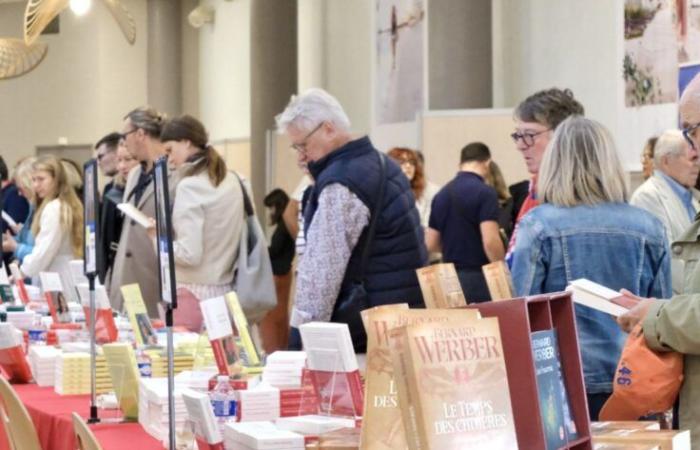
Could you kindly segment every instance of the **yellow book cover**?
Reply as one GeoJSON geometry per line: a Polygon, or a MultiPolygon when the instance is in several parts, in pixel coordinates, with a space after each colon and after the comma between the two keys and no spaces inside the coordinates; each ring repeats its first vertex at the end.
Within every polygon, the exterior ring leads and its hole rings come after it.
{"type": "Polygon", "coordinates": [[[366,309],[360,312],[362,322],[366,333],[369,333],[369,328],[368,324],[369,318],[369,314],[376,311],[389,310],[395,310],[393,309],[401,310],[405,310],[409,309],[409,305],[406,303],[398,303],[394,304],[382,305],[366,309]]]}
{"type": "MultiPolygon", "coordinates": [[[[446,323],[426,323],[409,325],[402,329],[397,341],[403,349],[399,352],[406,397],[413,406],[413,411],[409,415],[409,425],[415,427],[407,433],[410,449],[440,449],[487,448],[491,450],[512,450],[518,448],[514,425],[510,396],[498,322],[497,318],[476,319],[472,316],[464,316],[446,323]]],[[[455,315],[462,311],[451,311],[455,315]]]]}
{"type": "Polygon", "coordinates": [[[225,295],[229,310],[235,326],[234,333],[239,349],[242,350],[241,355],[245,366],[251,367],[260,366],[261,362],[260,355],[256,346],[251,336],[249,324],[235,292],[231,292],[225,295]]]}
{"type": "Polygon", "coordinates": [[[451,263],[444,263],[442,264],[436,264],[418,269],[416,271],[426,308],[449,308],[466,306],[467,302],[461,287],[454,265],[451,263]]]}
{"type": "Polygon", "coordinates": [[[365,383],[365,401],[361,448],[367,450],[403,449],[407,448],[399,405],[389,338],[389,334],[392,329],[406,325],[420,323],[441,323],[466,316],[478,318],[478,310],[465,310],[457,312],[440,309],[417,309],[378,307],[366,310],[361,313],[366,324],[367,338],[367,365],[365,383]]]}
{"type": "Polygon", "coordinates": [[[133,330],[136,341],[139,346],[157,344],[157,338],[146,309],[144,301],[138,284],[130,284],[121,287],[121,290],[128,318],[133,330]]]}
{"type": "Polygon", "coordinates": [[[103,345],[102,347],[118,402],[125,419],[137,420],[138,416],[139,374],[133,348],[128,343],[113,343],[103,345]]]}
{"type": "Polygon", "coordinates": [[[488,287],[489,292],[493,301],[508,299],[513,298],[513,286],[511,274],[505,262],[501,260],[482,266],[482,270],[488,287]]]}
{"type": "Polygon", "coordinates": [[[662,450],[691,450],[690,430],[652,430],[636,429],[634,430],[613,430],[593,434],[592,441],[594,445],[603,444],[614,444],[623,445],[629,448],[635,445],[651,445],[658,446],[662,450]]]}

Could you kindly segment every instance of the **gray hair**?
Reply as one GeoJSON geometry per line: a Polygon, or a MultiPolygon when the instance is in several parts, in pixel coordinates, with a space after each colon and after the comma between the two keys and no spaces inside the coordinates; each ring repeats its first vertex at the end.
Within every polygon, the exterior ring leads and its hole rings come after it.
{"type": "Polygon", "coordinates": [[[656,167],[659,167],[664,156],[677,156],[685,153],[687,149],[688,145],[680,130],[671,129],[665,131],[657,140],[654,149],[654,162],[656,167]]]}
{"type": "Polygon", "coordinates": [[[566,207],[581,205],[592,205],[609,202],[626,202],[628,197],[628,189],[624,172],[611,134],[603,125],[593,120],[578,116],[571,116],[562,122],[556,129],[552,139],[547,147],[539,173],[538,193],[543,202],[566,207]]]}
{"type": "Polygon", "coordinates": [[[132,124],[138,129],[142,129],[150,136],[156,139],[160,138],[161,131],[166,118],[166,116],[155,109],[147,106],[144,106],[133,110],[126,115],[123,119],[129,119],[132,124]]]}
{"type": "Polygon", "coordinates": [[[36,157],[27,157],[18,164],[13,171],[12,178],[17,186],[23,190],[28,196],[27,201],[34,203],[34,190],[32,180],[32,175],[34,171],[33,165],[36,160],[36,157]]]}
{"type": "Polygon", "coordinates": [[[279,133],[285,133],[290,126],[303,130],[311,130],[315,127],[324,122],[330,122],[343,131],[349,131],[351,124],[349,119],[338,100],[323,89],[317,88],[311,88],[300,95],[292,97],[284,111],[275,117],[277,128],[279,133]]]}

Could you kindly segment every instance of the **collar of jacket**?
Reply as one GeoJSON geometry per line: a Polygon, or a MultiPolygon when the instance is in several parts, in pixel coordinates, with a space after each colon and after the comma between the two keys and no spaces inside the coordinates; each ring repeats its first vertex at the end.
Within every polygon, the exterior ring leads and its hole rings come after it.
{"type": "Polygon", "coordinates": [[[347,158],[353,158],[365,153],[373,151],[373,147],[368,136],[365,136],[351,141],[335,150],[334,150],[324,157],[316,161],[308,162],[308,168],[310,173],[314,179],[317,179],[318,177],[325,168],[333,162],[347,158]]]}

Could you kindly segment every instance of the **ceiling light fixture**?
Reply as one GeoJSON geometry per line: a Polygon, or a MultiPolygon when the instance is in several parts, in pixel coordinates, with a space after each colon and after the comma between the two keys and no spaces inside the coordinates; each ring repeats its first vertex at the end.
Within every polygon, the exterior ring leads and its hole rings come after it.
{"type": "Polygon", "coordinates": [[[72,12],[78,16],[82,16],[88,12],[91,6],[91,0],[70,0],[70,8],[72,12]]]}

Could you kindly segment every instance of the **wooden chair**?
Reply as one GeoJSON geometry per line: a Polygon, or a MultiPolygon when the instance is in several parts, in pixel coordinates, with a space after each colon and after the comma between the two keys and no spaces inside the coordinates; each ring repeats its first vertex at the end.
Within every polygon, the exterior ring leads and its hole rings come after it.
{"type": "Polygon", "coordinates": [[[42,450],[38,437],[36,429],[25,407],[10,384],[4,377],[0,376],[0,398],[2,398],[2,405],[0,405],[0,412],[5,430],[5,432],[9,439],[10,445],[13,450],[42,450]]]}
{"type": "Polygon", "coordinates": [[[75,433],[79,449],[82,450],[103,450],[93,433],[84,421],[81,416],[74,412],[73,411],[72,417],[75,433]]]}

